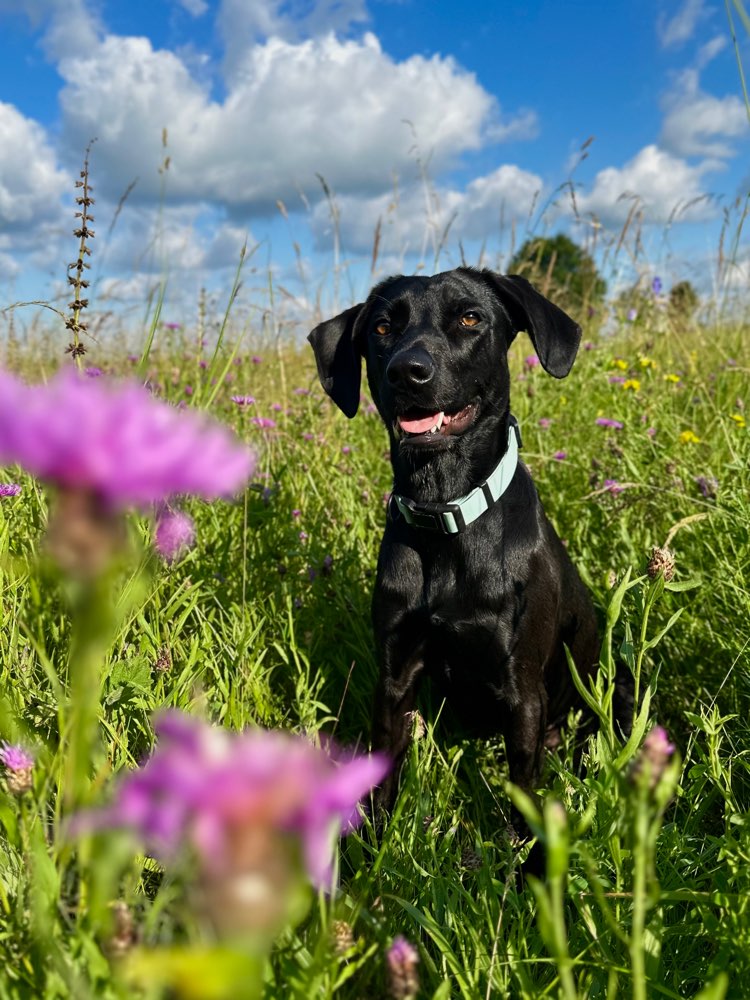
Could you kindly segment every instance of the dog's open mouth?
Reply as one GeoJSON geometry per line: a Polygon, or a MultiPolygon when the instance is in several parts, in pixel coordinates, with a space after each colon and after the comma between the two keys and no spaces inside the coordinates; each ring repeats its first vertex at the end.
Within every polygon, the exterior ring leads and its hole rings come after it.
{"type": "Polygon", "coordinates": [[[403,441],[413,444],[437,444],[447,437],[462,434],[473,422],[477,412],[477,402],[475,401],[452,413],[442,410],[437,412],[411,411],[398,416],[394,423],[395,434],[403,441]]]}

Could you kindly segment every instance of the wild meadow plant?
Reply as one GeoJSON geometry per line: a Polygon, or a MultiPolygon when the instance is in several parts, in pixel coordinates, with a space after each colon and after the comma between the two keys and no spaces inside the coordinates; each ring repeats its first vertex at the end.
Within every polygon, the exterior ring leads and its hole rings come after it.
{"type": "MultiPolygon", "coordinates": [[[[155,311],[138,354],[102,353],[83,371],[86,254],[78,248],[71,307],[74,366],[35,386],[5,371],[0,380],[0,584],[0,759],[5,773],[0,796],[0,997],[435,997],[745,997],[750,967],[750,814],[748,761],[750,493],[745,324],[736,317],[707,326],[674,315],[650,279],[631,321],[624,313],[607,335],[593,316],[570,383],[553,386],[519,344],[513,356],[514,404],[538,490],[601,608],[602,670],[597,686],[580,691],[600,720],[599,733],[578,749],[572,722],[548,760],[541,800],[534,803],[508,784],[501,744],[451,740],[433,717],[418,716],[394,814],[376,831],[356,806],[386,764],[366,754],[375,670],[367,606],[390,478],[383,430],[368,400],[351,425],[335,413],[318,388],[311,358],[273,340],[244,347],[227,311],[215,343],[204,344],[204,329],[165,329],[155,311]],[[624,742],[612,723],[613,678],[624,661],[639,689],[632,737],[624,742]],[[546,850],[546,878],[518,877],[529,844],[517,844],[507,828],[510,798],[546,850]]],[[[51,351],[49,338],[40,356],[18,345],[5,367],[27,372],[51,351]]],[[[86,169],[76,238],[91,239],[91,192],[86,169]]]]}

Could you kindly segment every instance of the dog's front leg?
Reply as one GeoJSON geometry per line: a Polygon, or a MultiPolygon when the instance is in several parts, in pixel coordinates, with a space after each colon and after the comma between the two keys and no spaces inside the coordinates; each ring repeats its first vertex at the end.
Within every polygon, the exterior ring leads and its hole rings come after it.
{"type": "Polygon", "coordinates": [[[385,642],[381,648],[381,669],[376,692],[372,736],[373,748],[386,754],[392,762],[391,769],[375,793],[376,814],[383,811],[389,812],[395,803],[400,772],[410,741],[413,722],[411,713],[415,710],[417,702],[418,683],[424,667],[423,647],[421,643],[406,656],[399,655],[399,642],[393,636],[390,642],[385,642]]]}

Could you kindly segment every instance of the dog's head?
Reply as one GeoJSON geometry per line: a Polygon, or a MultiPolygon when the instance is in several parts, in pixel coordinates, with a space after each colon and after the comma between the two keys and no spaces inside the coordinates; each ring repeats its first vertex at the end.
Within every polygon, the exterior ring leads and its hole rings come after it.
{"type": "Polygon", "coordinates": [[[508,411],[510,384],[506,353],[518,331],[528,331],[544,370],[559,379],[567,375],[575,359],[581,335],[580,327],[521,276],[502,276],[490,271],[462,268],[428,277],[420,276],[388,278],[373,289],[366,301],[315,327],[309,336],[324,390],[348,417],[354,417],[359,405],[361,358],[366,360],[369,385],[378,410],[401,449],[451,449],[482,417],[500,417],[508,411]]]}

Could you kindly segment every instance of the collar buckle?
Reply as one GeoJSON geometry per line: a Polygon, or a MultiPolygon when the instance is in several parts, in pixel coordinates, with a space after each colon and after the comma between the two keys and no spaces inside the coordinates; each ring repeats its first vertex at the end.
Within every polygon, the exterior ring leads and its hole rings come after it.
{"type": "Polygon", "coordinates": [[[406,497],[399,496],[394,498],[397,507],[408,523],[417,527],[438,532],[447,535],[454,534],[464,529],[466,525],[460,505],[456,503],[418,502],[406,497]],[[451,528],[443,515],[451,514],[455,527],[451,528]]]}

